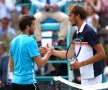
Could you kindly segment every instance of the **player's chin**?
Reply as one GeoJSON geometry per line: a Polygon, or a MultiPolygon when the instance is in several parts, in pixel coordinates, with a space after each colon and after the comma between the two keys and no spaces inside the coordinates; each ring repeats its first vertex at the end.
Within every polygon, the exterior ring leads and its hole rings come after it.
{"type": "Polygon", "coordinates": [[[76,26],[76,24],[74,23],[72,23],[72,26],[76,26]]]}

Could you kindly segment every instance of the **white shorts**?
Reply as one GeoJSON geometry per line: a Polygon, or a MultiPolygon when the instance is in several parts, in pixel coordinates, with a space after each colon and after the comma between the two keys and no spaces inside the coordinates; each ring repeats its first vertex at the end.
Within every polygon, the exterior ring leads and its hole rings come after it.
{"type": "Polygon", "coordinates": [[[94,78],[88,79],[82,79],[81,77],[81,84],[84,85],[91,85],[98,84],[102,83],[102,74],[94,78]]]}

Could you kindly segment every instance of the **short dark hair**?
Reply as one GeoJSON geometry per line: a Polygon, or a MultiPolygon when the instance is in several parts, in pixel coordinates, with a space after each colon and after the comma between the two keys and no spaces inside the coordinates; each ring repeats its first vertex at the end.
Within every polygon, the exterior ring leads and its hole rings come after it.
{"type": "Polygon", "coordinates": [[[87,15],[87,13],[84,7],[80,5],[74,5],[71,11],[71,13],[75,13],[73,14],[78,15],[79,14],[81,19],[83,20],[86,19],[87,15]]]}
{"type": "Polygon", "coordinates": [[[19,29],[20,27],[21,31],[24,31],[27,25],[30,26],[31,26],[33,20],[35,20],[35,17],[31,15],[23,15],[19,17],[19,29]]]}

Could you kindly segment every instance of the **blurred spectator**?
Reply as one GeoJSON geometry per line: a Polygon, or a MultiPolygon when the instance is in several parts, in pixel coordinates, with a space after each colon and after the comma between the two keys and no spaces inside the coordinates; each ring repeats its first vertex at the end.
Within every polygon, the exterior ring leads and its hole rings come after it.
{"type": "Polygon", "coordinates": [[[60,8],[66,4],[67,0],[60,0],[62,1],[56,0],[31,0],[32,4],[36,6],[37,8],[37,13],[34,15],[36,19],[36,29],[38,30],[35,30],[35,36],[38,42],[38,44],[41,44],[41,32],[40,23],[44,21],[45,19],[50,18],[54,19],[58,22],[60,23],[60,29],[58,35],[58,45],[62,45],[63,46],[65,45],[65,41],[64,40],[66,36],[66,32],[68,24],[68,16],[64,13],[60,11],[60,8]],[[37,31],[39,32],[36,32],[37,31]]]}
{"type": "Polygon", "coordinates": [[[7,15],[9,18],[11,17],[7,7],[6,6],[4,0],[0,0],[0,20],[5,16],[7,15]]]}
{"type": "Polygon", "coordinates": [[[11,27],[9,23],[10,21],[9,17],[5,16],[5,17],[1,19],[0,32],[0,40],[1,40],[6,43],[7,47],[9,47],[9,43],[16,35],[16,34],[15,30],[11,27]]]}
{"type": "Polygon", "coordinates": [[[29,8],[27,6],[23,6],[22,9],[21,14],[24,15],[29,13],[29,8]]]}
{"type": "Polygon", "coordinates": [[[8,71],[8,63],[9,57],[7,53],[6,52],[6,47],[4,43],[2,42],[0,42],[0,88],[3,90],[11,90],[11,85],[12,73],[8,71]]]}
{"type": "Polygon", "coordinates": [[[99,18],[98,14],[96,14],[94,7],[90,4],[88,3],[86,7],[87,13],[88,15],[86,20],[88,25],[90,25],[97,33],[97,31],[99,27],[99,18]]]}
{"type": "Polygon", "coordinates": [[[5,0],[5,4],[9,11],[12,12],[16,9],[15,6],[16,0],[5,0]]]}
{"type": "Polygon", "coordinates": [[[17,22],[19,22],[17,20],[19,13],[20,10],[18,10],[22,7],[17,7],[16,4],[16,0],[5,0],[5,4],[8,9],[9,12],[11,16],[11,25],[17,32],[19,30],[17,22]]]}
{"type": "Polygon", "coordinates": [[[106,63],[105,63],[107,67],[108,65],[108,26],[106,26],[106,27],[102,29],[100,34],[101,34],[103,42],[104,48],[105,48],[106,58],[106,63]]]}
{"type": "Polygon", "coordinates": [[[101,20],[100,21],[101,26],[104,27],[108,25],[108,0],[101,0],[101,4],[102,8],[101,6],[100,16],[101,20]]]}
{"type": "Polygon", "coordinates": [[[8,38],[12,40],[16,35],[15,30],[11,27],[9,23],[10,21],[10,20],[6,15],[5,17],[1,19],[0,33],[0,35],[2,38],[2,40],[4,40],[8,38]]]}
{"type": "Polygon", "coordinates": [[[94,9],[96,12],[97,13],[99,13],[101,9],[101,1],[99,0],[85,0],[87,6],[89,3],[94,9]]]}

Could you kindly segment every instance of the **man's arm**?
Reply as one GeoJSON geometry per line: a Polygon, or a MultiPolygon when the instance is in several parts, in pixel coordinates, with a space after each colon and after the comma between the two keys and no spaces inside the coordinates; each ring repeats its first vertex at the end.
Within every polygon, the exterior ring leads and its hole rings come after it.
{"type": "Polygon", "coordinates": [[[43,58],[42,58],[39,56],[34,57],[34,59],[38,67],[40,67],[40,68],[44,66],[52,54],[53,50],[53,48],[49,48],[49,49],[43,58]]]}
{"type": "Polygon", "coordinates": [[[12,57],[10,55],[9,59],[9,63],[10,71],[13,72],[14,66],[12,57]]]}
{"type": "MultiPolygon", "coordinates": [[[[66,51],[53,50],[52,55],[62,58],[66,58],[66,51]]],[[[41,54],[46,54],[48,50],[47,49],[51,46],[47,45],[47,47],[40,47],[39,49],[41,54]]]]}
{"type": "Polygon", "coordinates": [[[93,45],[93,47],[96,51],[97,53],[92,57],[88,59],[81,62],[76,61],[76,62],[70,65],[71,69],[76,69],[89,64],[94,63],[103,59],[104,57],[105,59],[105,53],[103,48],[101,44],[96,44],[98,45],[93,45]]]}
{"type": "Polygon", "coordinates": [[[54,50],[52,55],[62,58],[66,58],[66,51],[64,51],[54,50]]]}
{"type": "Polygon", "coordinates": [[[96,44],[98,45],[94,45],[93,47],[96,51],[97,53],[92,57],[87,60],[86,60],[82,62],[82,66],[84,66],[101,60],[104,58],[106,57],[104,56],[106,56],[103,48],[101,44],[96,44]]]}

